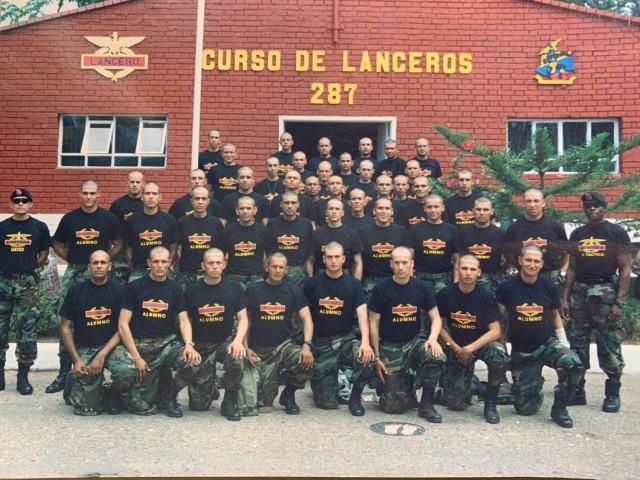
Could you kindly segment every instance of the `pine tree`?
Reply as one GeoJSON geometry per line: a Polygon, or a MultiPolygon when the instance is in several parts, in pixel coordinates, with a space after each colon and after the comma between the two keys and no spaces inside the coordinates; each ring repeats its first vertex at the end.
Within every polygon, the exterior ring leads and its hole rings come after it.
{"type": "MultiPolygon", "coordinates": [[[[557,219],[564,222],[584,223],[583,211],[572,211],[555,208],[552,201],[555,196],[578,196],[587,191],[601,191],[616,187],[625,188],[619,199],[609,198],[608,212],[623,212],[640,209],[640,192],[637,187],[640,182],[640,172],[620,176],[612,174],[614,157],[640,145],[640,133],[636,133],[616,146],[607,141],[608,133],[599,134],[586,144],[571,149],[563,154],[557,154],[546,129],[542,128],[536,130],[525,150],[517,155],[507,147],[500,149],[492,149],[475,140],[468,132],[454,131],[443,125],[435,125],[435,129],[453,146],[461,151],[454,161],[454,168],[449,177],[453,178],[464,159],[465,155],[474,155],[481,158],[482,176],[490,180],[479,189],[493,201],[497,217],[502,226],[506,226],[523,213],[523,209],[513,200],[532,187],[541,190],[547,202],[547,210],[557,219]],[[548,173],[557,172],[561,166],[567,173],[559,181],[549,182],[548,173]],[[535,180],[531,181],[525,172],[533,173],[535,180]]],[[[629,228],[640,228],[640,219],[623,220],[629,228]]]]}

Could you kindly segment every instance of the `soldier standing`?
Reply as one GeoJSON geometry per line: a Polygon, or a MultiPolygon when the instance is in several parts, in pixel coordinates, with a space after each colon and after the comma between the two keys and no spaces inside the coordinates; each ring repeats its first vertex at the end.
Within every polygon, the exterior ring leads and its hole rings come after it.
{"type": "Polygon", "coordinates": [[[28,373],[37,356],[37,338],[35,329],[38,317],[37,303],[38,277],[36,270],[44,265],[47,260],[51,241],[49,229],[44,223],[32,217],[29,212],[33,204],[33,198],[25,188],[15,188],[10,195],[12,216],[0,222],[0,263],[2,270],[0,274],[0,391],[5,389],[4,371],[11,317],[15,311],[17,318],[17,337],[16,354],[18,365],[17,391],[23,395],[29,395],[34,391],[28,379],[28,373]]]}
{"type": "MultiPolygon", "coordinates": [[[[591,334],[595,332],[599,365],[608,377],[605,383],[605,399],[602,406],[603,412],[616,413],[620,407],[621,376],[625,365],[621,348],[624,331],[621,322],[624,300],[629,290],[631,257],[629,235],[621,227],[606,220],[604,216],[607,205],[605,197],[599,192],[588,192],[581,197],[584,212],[587,218],[587,224],[574,230],[570,237],[570,259],[567,271],[562,309],[565,318],[570,320],[569,337],[572,350],[577,353],[585,369],[590,368],[589,350],[591,334]]],[[[583,374],[571,405],[586,405],[583,374]]]]}

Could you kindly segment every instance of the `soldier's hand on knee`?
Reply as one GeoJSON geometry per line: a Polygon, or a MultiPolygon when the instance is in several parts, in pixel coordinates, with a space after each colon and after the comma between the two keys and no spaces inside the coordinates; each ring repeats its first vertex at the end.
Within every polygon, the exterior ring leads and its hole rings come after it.
{"type": "Polygon", "coordinates": [[[365,345],[361,344],[359,349],[358,351],[358,355],[364,365],[372,362],[375,358],[375,355],[372,348],[369,345],[365,345]]]}
{"type": "Polygon", "coordinates": [[[148,365],[145,360],[140,357],[139,358],[135,360],[136,368],[137,369],[136,380],[140,383],[144,378],[149,371],[150,373],[150,369],[148,365]]]}
{"type": "Polygon", "coordinates": [[[87,374],[87,369],[85,364],[81,359],[74,364],[74,375],[77,377],[81,377],[87,374]]]}
{"type": "Polygon", "coordinates": [[[306,345],[304,345],[300,352],[299,357],[299,363],[303,369],[308,369],[312,368],[314,362],[314,358],[310,348],[306,345]]]}
{"type": "Polygon", "coordinates": [[[187,345],[185,348],[183,353],[185,361],[190,365],[199,365],[201,361],[201,357],[199,353],[195,349],[192,345],[187,345]]]}
{"type": "Polygon", "coordinates": [[[104,366],[104,358],[102,355],[98,354],[93,360],[88,367],[87,373],[90,375],[97,376],[102,374],[104,366]]]}
{"type": "Polygon", "coordinates": [[[385,383],[385,375],[388,375],[389,372],[384,363],[381,359],[378,359],[376,363],[376,375],[380,382],[383,384],[385,383]]]}
{"type": "Polygon", "coordinates": [[[245,357],[247,353],[244,347],[241,342],[236,342],[234,341],[229,345],[228,350],[228,354],[232,356],[232,358],[237,359],[235,360],[245,357]]]}
{"type": "Polygon", "coordinates": [[[438,357],[442,355],[443,351],[441,346],[437,340],[437,339],[434,340],[430,338],[425,342],[424,347],[425,352],[427,352],[430,348],[434,357],[438,357]]]}

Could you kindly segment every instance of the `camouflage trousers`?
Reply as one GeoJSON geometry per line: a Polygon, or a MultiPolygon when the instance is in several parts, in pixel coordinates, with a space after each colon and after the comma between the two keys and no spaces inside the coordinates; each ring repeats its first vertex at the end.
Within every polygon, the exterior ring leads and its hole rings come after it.
{"type": "Polygon", "coordinates": [[[112,269],[110,277],[112,279],[118,283],[124,286],[128,284],[131,273],[131,269],[124,255],[121,254],[112,259],[112,269]]]}
{"type": "Polygon", "coordinates": [[[365,296],[365,300],[368,305],[369,301],[373,290],[376,284],[389,277],[375,276],[368,276],[363,278],[362,284],[365,296]]]}
{"type": "Polygon", "coordinates": [[[0,277],[0,362],[4,365],[6,358],[6,353],[9,347],[8,341],[12,317],[15,313],[17,321],[16,344],[16,356],[18,363],[32,365],[37,357],[37,340],[36,327],[39,317],[37,305],[38,278],[35,273],[9,279],[0,277]]]}
{"type": "Polygon", "coordinates": [[[196,273],[179,272],[177,276],[176,281],[183,291],[186,291],[187,288],[195,283],[198,279],[198,274],[196,273]]]}
{"type": "Polygon", "coordinates": [[[431,350],[425,351],[424,349],[426,338],[423,334],[418,334],[411,342],[380,342],[379,351],[380,358],[384,363],[388,373],[384,377],[384,382],[379,404],[382,411],[394,414],[403,413],[407,407],[408,400],[412,398],[410,376],[410,369],[416,372],[416,382],[427,388],[435,388],[444,371],[447,358],[444,353],[438,357],[433,356],[431,350]]]}
{"type": "MultiPolygon", "coordinates": [[[[465,366],[459,362],[452,349],[447,350],[447,358],[445,378],[445,394],[447,406],[451,410],[463,410],[468,406],[471,393],[471,384],[474,371],[475,361],[465,366]]],[[[474,354],[476,360],[481,360],[487,365],[488,371],[488,383],[491,385],[499,386],[505,375],[508,357],[501,342],[495,341],[477,350],[474,354]]]]}
{"type": "Polygon", "coordinates": [[[148,275],[148,267],[144,266],[134,266],[130,269],[129,282],[130,283],[134,281],[147,275],[148,275]]]}
{"type": "Polygon", "coordinates": [[[447,286],[452,284],[452,273],[441,273],[435,274],[423,272],[419,272],[415,271],[415,277],[420,279],[426,282],[430,286],[432,291],[434,295],[438,293],[441,289],[447,286]]]}
{"type": "Polygon", "coordinates": [[[302,288],[308,279],[304,266],[290,266],[286,277],[288,281],[302,288]]]}
{"type": "MultiPolygon", "coordinates": [[[[58,306],[56,318],[59,325],[61,322],[60,311],[70,287],[75,284],[80,283],[90,278],[90,274],[87,265],[69,263],[61,281],[61,284],[58,299],[58,306]]],[[[71,364],[71,357],[60,338],[59,345],[59,351],[58,355],[60,359],[60,364],[71,364]]]]}
{"type": "Polygon", "coordinates": [[[558,383],[554,389],[554,395],[567,403],[571,398],[584,373],[579,357],[570,349],[561,345],[554,337],[550,337],[547,341],[532,353],[512,352],[511,357],[511,366],[513,381],[512,393],[514,397],[514,407],[519,415],[532,415],[538,412],[543,402],[543,396],[542,389],[544,382],[542,375],[542,367],[547,366],[556,370],[558,377],[558,383]]]}
{"type": "Polygon", "coordinates": [[[477,284],[487,289],[495,296],[497,289],[503,282],[507,277],[505,274],[499,273],[483,273],[477,280],[477,284]]]}
{"type": "Polygon", "coordinates": [[[245,363],[245,359],[234,359],[227,351],[230,341],[228,340],[220,343],[196,342],[195,348],[202,357],[202,363],[198,365],[191,365],[176,373],[173,380],[174,391],[179,391],[188,385],[189,409],[195,411],[205,411],[209,409],[213,400],[214,388],[214,381],[216,377],[216,363],[221,362],[224,367],[224,373],[221,380],[222,388],[231,391],[239,391],[242,380],[245,363]]]}
{"type": "Polygon", "coordinates": [[[571,315],[570,326],[568,334],[572,350],[576,352],[586,370],[590,369],[590,353],[589,349],[592,331],[595,336],[599,365],[609,378],[619,380],[622,374],[625,365],[621,348],[621,344],[625,336],[625,332],[620,320],[613,324],[608,321],[610,308],[616,301],[617,290],[615,285],[610,283],[591,285],[575,282],[570,300],[571,315]]]}
{"type": "MultiPolygon", "coordinates": [[[[111,373],[111,378],[112,388],[117,392],[123,393],[128,392],[135,378],[137,371],[135,363],[127,350],[122,347],[117,347],[106,358],[103,367],[111,373]]],[[[76,377],[70,396],[70,401],[74,407],[86,409],[98,409],[102,403],[103,399],[103,388],[104,374],[99,375],[85,375],[81,377],[76,377]]],[[[78,348],[77,350],[83,362],[88,366],[104,346],[92,347],[78,348]]]]}
{"type": "Polygon", "coordinates": [[[328,405],[335,404],[339,389],[338,380],[338,370],[349,366],[353,371],[351,381],[354,385],[364,388],[373,374],[375,367],[375,363],[363,364],[358,354],[360,341],[350,334],[327,337],[315,337],[313,353],[315,360],[315,370],[310,382],[314,400],[317,404],[328,405]]]}
{"type": "Polygon", "coordinates": [[[182,373],[185,382],[192,382],[195,375],[183,358],[184,346],[173,334],[165,337],[152,339],[148,338],[134,340],[136,347],[140,355],[146,362],[150,369],[141,382],[135,380],[132,386],[131,401],[131,410],[135,412],[147,412],[152,409],[158,390],[161,368],[165,366],[182,373]]]}
{"type": "Polygon", "coordinates": [[[303,369],[299,363],[300,346],[296,344],[291,340],[288,340],[275,347],[254,347],[253,349],[256,355],[260,356],[261,362],[258,364],[261,389],[259,389],[259,406],[272,406],[273,402],[277,396],[278,392],[278,375],[281,369],[287,370],[287,383],[295,388],[300,389],[304,388],[305,382],[311,378],[314,372],[314,368],[307,370],[303,369]]]}
{"type": "Polygon", "coordinates": [[[225,278],[239,282],[246,291],[247,286],[253,283],[255,283],[263,280],[264,278],[262,274],[258,275],[245,275],[227,274],[225,278]]]}

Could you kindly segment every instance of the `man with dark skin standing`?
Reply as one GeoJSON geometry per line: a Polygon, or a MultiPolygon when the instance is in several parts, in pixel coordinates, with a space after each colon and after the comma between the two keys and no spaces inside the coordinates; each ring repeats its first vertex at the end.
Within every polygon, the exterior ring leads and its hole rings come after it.
{"type": "MultiPolygon", "coordinates": [[[[625,298],[629,290],[631,258],[629,235],[620,226],[605,220],[607,201],[600,192],[587,192],[581,198],[587,223],[572,232],[569,243],[570,260],[566,275],[562,307],[563,316],[569,323],[569,338],[572,350],[577,353],[585,369],[590,368],[589,352],[591,335],[595,333],[599,365],[608,377],[605,383],[605,399],[602,406],[603,412],[614,413],[620,410],[620,398],[621,376],[625,365],[621,348],[624,331],[621,321],[625,298]]],[[[583,374],[571,405],[586,405],[583,374]]]]}

